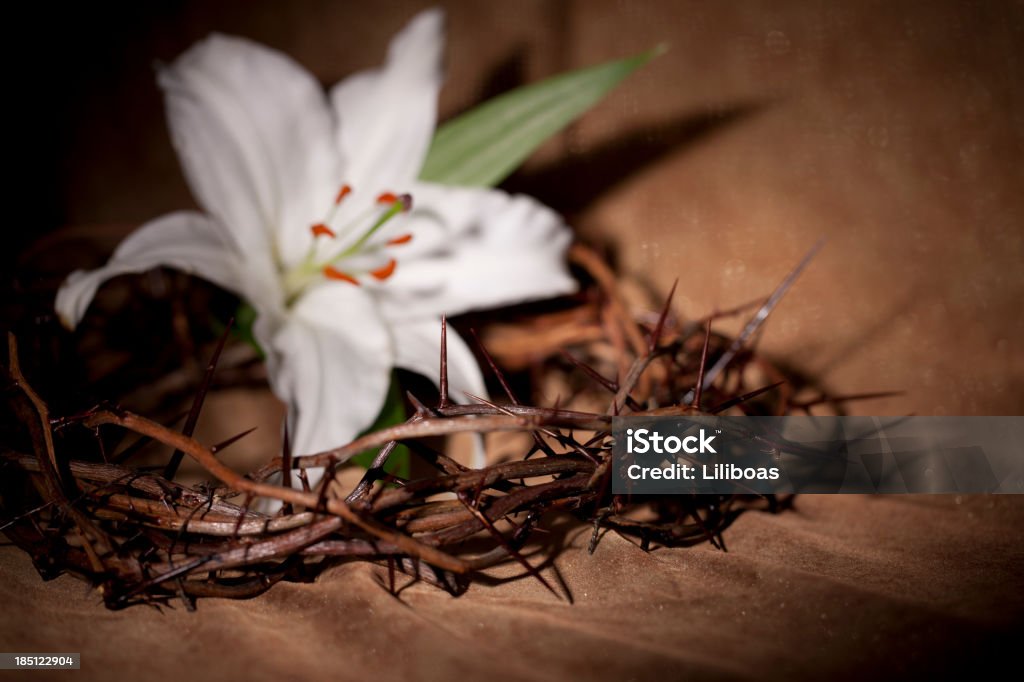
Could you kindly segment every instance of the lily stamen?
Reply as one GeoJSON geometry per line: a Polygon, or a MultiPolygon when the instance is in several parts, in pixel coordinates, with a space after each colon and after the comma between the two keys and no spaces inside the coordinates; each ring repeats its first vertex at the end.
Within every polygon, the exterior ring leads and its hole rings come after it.
{"type": "Polygon", "coordinates": [[[330,208],[322,224],[326,225],[331,223],[336,215],[339,207],[345,198],[353,191],[351,186],[346,183],[340,187],[330,208]]]}
{"type": "Polygon", "coordinates": [[[336,237],[335,232],[324,223],[318,223],[310,227],[312,233],[315,238],[323,236],[334,238],[336,237]]]}
{"type": "Polygon", "coordinates": [[[357,241],[335,257],[330,259],[332,262],[352,255],[361,250],[369,239],[385,224],[397,214],[411,210],[412,204],[412,197],[408,194],[396,195],[389,192],[380,195],[377,200],[378,203],[390,203],[389,207],[370,227],[357,241]]]}
{"type": "Polygon", "coordinates": [[[328,265],[323,268],[322,272],[326,278],[335,280],[344,281],[360,287],[360,282],[354,277],[330,265],[328,265]]]}
{"type": "Polygon", "coordinates": [[[410,211],[413,198],[408,194],[399,195],[392,192],[384,192],[377,196],[376,201],[358,215],[336,229],[330,226],[339,204],[354,190],[346,183],[338,191],[334,203],[323,221],[309,226],[313,239],[303,262],[285,274],[283,280],[289,302],[320,275],[332,280],[344,281],[357,286],[362,285],[359,278],[369,275],[381,282],[391,277],[397,266],[395,259],[389,259],[384,265],[372,270],[357,266],[348,260],[354,257],[374,256],[386,247],[408,243],[412,238],[412,234],[406,233],[390,239],[372,244],[368,243],[377,231],[399,213],[410,211]],[[364,225],[373,220],[358,239],[329,256],[317,258],[319,239],[325,237],[334,240],[351,241],[345,236],[364,225]]]}
{"type": "Polygon", "coordinates": [[[391,259],[386,265],[370,272],[373,277],[379,281],[383,281],[389,278],[394,272],[398,263],[395,259],[391,259]]]}
{"type": "Polygon", "coordinates": [[[390,239],[386,242],[386,245],[391,246],[406,244],[412,240],[413,236],[410,232],[397,237],[390,239]]]}

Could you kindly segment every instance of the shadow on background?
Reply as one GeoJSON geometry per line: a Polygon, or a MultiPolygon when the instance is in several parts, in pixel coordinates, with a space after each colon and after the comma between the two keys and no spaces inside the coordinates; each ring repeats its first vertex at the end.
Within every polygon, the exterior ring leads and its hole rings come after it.
{"type": "Polygon", "coordinates": [[[756,113],[763,107],[759,104],[748,103],[734,105],[708,113],[687,115],[653,126],[637,127],[584,151],[567,156],[535,170],[516,172],[502,186],[509,191],[529,194],[566,215],[571,215],[582,211],[613,188],[666,157],[703,141],[726,128],[756,113]]]}

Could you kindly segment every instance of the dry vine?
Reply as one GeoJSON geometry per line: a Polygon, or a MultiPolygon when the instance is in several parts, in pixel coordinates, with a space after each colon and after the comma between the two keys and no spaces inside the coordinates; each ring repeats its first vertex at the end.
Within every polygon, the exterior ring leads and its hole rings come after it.
{"type": "Polygon", "coordinates": [[[782,414],[828,399],[824,394],[796,403],[783,376],[744,345],[804,264],[757,308],[745,336],[734,340],[711,332],[711,318],[682,325],[670,315],[671,294],[658,316],[645,321],[629,313],[612,272],[593,251],[575,246],[571,257],[594,282],[578,306],[529,320],[529,342],[499,341],[496,362],[481,345],[481,353],[505,392],[505,405],[478,398],[474,404],[455,404],[449,399],[443,326],[440,400],[430,407],[409,396],[414,412],[406,422],[373,432],[331,451],[293,458],[287,453],[244,477],[222,464],[216,454],[246,433],[215,446],[201,443],[191,437],[226,337],[222,338],[202,379],[182,432],[112,406],[98,406],[82,414],[54,418],[21,371],[16,339],[10,335],[7,371],[10,399],[28,447],[4,447],[2,458],[3,532],[30,555],[44,578],[67,570],[98,585],[108,608],[182,598],[190,607],[197,596],[250,597],[282,579],[307,580],[335,561],[366,560],[387,564],[393,590],[395,569],[457,594],[465,590],[473,574],[501,562],[516,561],[554,593],[558,594],[520,550],[551,512],[570,513],[594,528],[589,551],[595,551],[602,528],[635,538],[642,547],[709,542],[724,550],[722,533],[741,510],[766,503],[761,499],[717,496],[630,499],[610,494],[611,415],[678,411],[716,413],[739,409],[782,414]],[[102,461],[87,461],[61,445],[57,432],[118,428],[175,448],[163,472],[141,470],[124,464],[137,444],[102,461]],[[533,444],[518,458],[473,471],[423,441],[456,433],[493,433],[505,431],[527,433],[533,444]],[[593,401],[603,393],[606,409],[585,411],[521,404],[498,366],[537,366],[542,377],[559,376],[593,401]],[[437,471],[435,475],[404,481],[384,472],[383,466],[399,442],[437,471]],[[331,474],[351,455],[376,449],[376,459],[354,490],[344,490],[331,474]],[[186,487],[172,480],[183,455],[195,459],[216,482],[208,486],[186,487]],[[258,496],[285,502],[281,513],[270,517],[249,509],[258,496]],[[326,483],[311,491],[302,472],[309,467],[328,467],[326,483]],[[299,480],[301,489],[269,482],[279,472],[286,481],[299,480]],[[752,367],[763,385],[748,385],[752,367]]]}

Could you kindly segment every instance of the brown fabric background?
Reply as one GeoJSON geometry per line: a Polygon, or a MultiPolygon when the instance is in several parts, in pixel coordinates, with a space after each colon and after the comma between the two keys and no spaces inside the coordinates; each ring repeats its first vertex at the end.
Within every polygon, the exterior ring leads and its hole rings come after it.
{"type": "Polygon", "coordinates": [[[3,650],[83,652],[82,679],[274,680],[307,679],[592,679],[607,680],[716,679],[916,679],[987,670],[998,661],[1015,661],[1024,602],[1020,587],[1022,505],[1008,498],[887,497],[807,496],[787,515],[746,514],[726,534],[727,554],[705,546],[645,553],[613,533],[606,535],[594,556],[585,553],[590,529],[576,527],[568,532],[569,548],[555,561],[576,602],[559,602],[532,578],[506,579],[522,570],[508,568],[459,599],[420,584],[402,591],[399,600],[388,594],[386,569],[351,564],[329,571],[314,585],[279,584],[260,598],[245,602],[206,599],[195,614],[180,608],[160,613],[145,607],[112,614],[82,582],[66,577],[42,586],[26,558],[7,548],[0,553],[4,615],[0,622],[3,650]]]}
{"type": "MultiPolygon", "coordinates": [[[[1023,295],[1024,7],[1019,3],[809,2],[720,3],[590,0],[577,2],[450,3],[449,79],[441,114],[451,115],[509,86],[669,42],[671,49],[540,154],[508,186],[534,193],[567,214],[584,238],[614,244],[622,268],[664,293],[679,276],[678,308],[689,316],[729,307],[766,294],[819,236],[829,243],[769,323],[760,345],[771,357],[844,393],[903,388],[905,395],[857,406],[863,414],[1020,414],[1024,400],[1023,295]]],[[[745,514],[726,534],[728,554],[703,547],[646,553],[610,534],[593,557],[585,554],[586,529],[565,528],[568,547],[554,562],[577,603],[560,603],[511,567],[457,600],[419,584],[392,598],[381,585],[381,569],[365,566],[339,567],[313,585],[281,585],[250,602],[203,601],[197,614],[141,608],[110,614],[84,585],[67,577],[44,585],[16,550],[0,550],[0,650],[83,651],[82,680],[132,676],[253,679],[368,678],[655,679],[688,676],[713,678],[914,676],[1013,657],[1024,608],[1021,580],[1023,505],[1015,498],[899,497],[803,497],[791,514],[745,514]]],[[[53,225],[131,224],[191,203],[168,142],[150,64],[171,58],[212,29],[242,34],[289,52],[327,83],[381,60],[387,40],[421,5],[413,2],[194,3],[92,18],[87,31],[64,28],[54,50],[77,51],[79,66],[59,110],[49,112],[61,153],[52,179],[53,225]]]]}

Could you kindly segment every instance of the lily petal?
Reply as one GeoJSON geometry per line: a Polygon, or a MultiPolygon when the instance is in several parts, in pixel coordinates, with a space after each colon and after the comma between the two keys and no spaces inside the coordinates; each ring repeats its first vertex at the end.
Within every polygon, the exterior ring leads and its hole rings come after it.
{"type": "Polygon", "coordinates": [[[382,68],[361,72],[346,79],[332,89],[330,95],[338,121],[337,143],[347,163],[346,175],[354,186],[376,191],[382,189],[405,191],[403,184],[416,180],[424,160],[435,128],[437,98],[442,82],[442,59],[444,36],[444,12],[435,8],[420,13],[391,42],[386,63],[382,68]]]}
{"type": "Polygon", "coordinates": [[[394,321],[444,314],[453,315],[475,309],[500,306],[572,293],[577,287],[566,266],[565,253],[572,239],[571,233],[557,213],[533,199],[522,195],[511,196],[501,191],[460,188],[421,183],[415,189],[419,207],[410,218],[410,232],[415,235],[408,256],[403,255],[395,274],[380,290],[382,308],[387,318],[394,321]]]}
{"type": "Polygon", "coordinates": [[[289,405],[293,453],[297,455],[310,454],[346,444],[373,422],[383,406],[388,389],[393,358],[391,339],[370,297],[359,288],[346,283],[327,282],[307,292],[294,305],[288,319],[269,341],[268,367],[273,391],[289,405]]]}
{"type": "Polygon", "coordinates": [[[249,253],[258,248],[271,255],[277,249],[286,266],[300,258],[309,241],[308,223],[328,209],[340,178],[340,159],[333,142],[333,123],[323,90],[310,73],[283,54],[241,38],[214,35],[195,45],[158,75],[165,97],[172,137],[194,196],[204,208],[232,229],[239,249],[249,253]]]}
{"type": "Polygon", "coordinates": [[[155,267],[166,266],[199,276],[239,295],[249,297],[258,292],[259,275],[243,264],[232,244],[225,242],[222,228],[213,218],[194,212],[176,212],[151,221],[130,234],[118,247],[105,266],[91,271],[77,271],[72,273],[58,291],[55,303],[56,310],[65,326],[73,328],[80,322],[99,288],[105,281],[122,274],[143,272],[155,267]]]}

